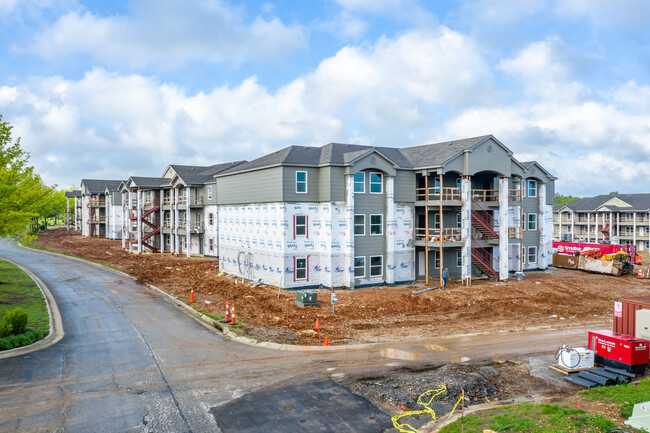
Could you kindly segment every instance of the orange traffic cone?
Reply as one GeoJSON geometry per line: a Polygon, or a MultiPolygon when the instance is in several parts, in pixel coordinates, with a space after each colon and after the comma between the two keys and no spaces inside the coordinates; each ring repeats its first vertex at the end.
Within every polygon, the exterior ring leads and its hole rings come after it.
{"type": "Polygon", "coordinates": [[[226,323],[230,321],[230,308],[228,299],[227,298],[226,306],[225,321],[226,323]]]}
{"type": "Polygon", "coordinates": [[[196,302],[195,301],[194,292],[192,288],[191,290],[189,302],[192,303],[196,302]]]}
{"type": "Polygon", "coordinates": [[[640,279],[644,278],[644,273],[641,267],[638,268],[638,273],[637,278],[640,279]]]}
{"type": "Polygon", "coordinates": [[[317,316],[315,327],[315,328],[313,329],[318,330],[319,340],[319,346],[321,343],[321,328],[320,326],[318,317],[317,316]]]}
{"type": "Polygon", "coordinates": [[[328,338],[328,337],[327,335],[324,343],[323,346],[330,346],[328,338]]]}
{"type": "Polygon", "coordinates": [[[236,324],[236,316],[234,303],[233,301],[231,308],[231,324],[234,325],[236,324]]]}

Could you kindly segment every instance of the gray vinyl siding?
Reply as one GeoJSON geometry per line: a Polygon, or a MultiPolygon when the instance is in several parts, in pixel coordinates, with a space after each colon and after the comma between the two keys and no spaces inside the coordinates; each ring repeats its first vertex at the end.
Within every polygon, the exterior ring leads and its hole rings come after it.
{"type": "Polygon", "coordinates": [[[546,204],[549,205],[553,205],[555,200],[555,194],[554,181],[550,180],[552,181],[547,181],[546,186],[546,204]]]}
{"type": "Polygon", "coordinates": [[[416,196],[416,177],[414,171],[398,170],[396,172],[394,183],[395,202],[405,202],[414,203],[416,196]]]}
{"type": "MultiPolygon", "coordinates": [[[[448,268],[450,278],[461,277],[461,268],[457,266],[457,248],[445,248],[443,251],[443,255],[442,268],[448,268]]],[[[433,286],[438,286],[438,279],[440,275],[440,269],[435,269],[435,257],[437,249],[429,251],[428,259],[429,257],[429,276],[432,277],[433,281],[429,280],[433,286]]],[[[420,272],[424,273],[424,270],[419,270],[419,265],[420,265],[418,256],[420,252],[424,253],[424,248],[418,248],[416,252],[416,276],[420,274],[420,272]]]]}
{"type": "Polygon", "coordinates": [[[354,236],[355,248],[355,256],[360,256],[383,255],[385,264],[386,237],[386,211],[385,188],[386,179],[384,175],[384,188],[382,194],[370,194],[368,186],[368,176],[366,176],[366,193],[354,193],[354,202],[355,214],[365,214],[365,236],[354,236]],[[383,227],[382,230],[382,235],[370,235],[370,214],[381,214],[383,227]]]}
{"type": "Polygon", "coordinates": [[[319,168],[318,198],[320,202],[345,201],[345,171],[344,167],[332,166],[327,166],[319,168]]]}
{"type": "Polygon", "coordinates": [[[217,204],[221,205],[249,203],[278,202],[283,201],[282,193],[283,177],[283,167],[273,167],[270,168],[221,177],[217,178],[217,204]]]}
{"type": "Polygon", "coordinates": [[[217,204],[217,188],[215,183],[211,183],[213,184],[206,184],[203,188],[203,203],[206,205],[213,205],[217,204]],[[208,186],[212,186],[212,199],[209,199],[208,190],[208,186]]]}
{"type": "Polygon", "coordinates": [[[540,223],[539,216],[539,201],[538,196],[534,198],[524,198],[522,202],[522,206],[524,222],[523,242],[524,246],[534,246],[539,245],[539,227],[540,223]],[[528,219],[527,214],[536,212],[537,216],[537,229],[533,231],[528,230],[528,219]]]}
{"type": "Polygon", "coordinates": [[[318,202],[319,200],[319,174],[320,169],[316,167],[300,167],[286,166],[281,168],[283,169],[283,176],[282,201],[287,202],[318,202]],[[307,193],[296,193],[296,172],[303,171],[308,172],[307,179],[307,193]]]}

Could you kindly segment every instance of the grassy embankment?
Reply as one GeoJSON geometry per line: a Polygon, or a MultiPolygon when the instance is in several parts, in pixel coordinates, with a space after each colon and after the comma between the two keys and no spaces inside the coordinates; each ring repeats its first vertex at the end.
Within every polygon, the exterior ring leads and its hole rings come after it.
{"type": "Polygon", "coordinates": [[[6,315],[17,307],[22,308],[28,315],[26,332],[16,335],[11,335],[0,338],[0,350],[5,350],[29,344],[39,340],[49,334],[49,316],[44,297],[36,283],[21,269],[9,262],[0,259],[0,322],[2,322],[6,315]]]}

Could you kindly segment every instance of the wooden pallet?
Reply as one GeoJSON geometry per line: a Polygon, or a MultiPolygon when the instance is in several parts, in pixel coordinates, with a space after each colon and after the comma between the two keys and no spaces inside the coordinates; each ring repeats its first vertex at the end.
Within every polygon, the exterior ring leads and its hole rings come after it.
{"type": "Polygon", "coordinates": [[[593,367],[586,368],[572,369],[562,366],[558,364],[549,364],[549,369],[560,373],[564,375],[568,375],[577,373],[581,371],[588,370],[593,367]]]}

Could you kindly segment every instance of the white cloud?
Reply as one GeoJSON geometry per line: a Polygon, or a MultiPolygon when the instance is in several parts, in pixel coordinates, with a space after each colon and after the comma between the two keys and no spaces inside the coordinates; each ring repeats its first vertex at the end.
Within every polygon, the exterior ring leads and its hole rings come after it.
{"type": "Polygon", "coordinates": [[[615,1],[605,0],[556,0],[555,11],[559,16],[569,17],[588,18],[594,27],[600,29],[605,29],[614,28],[625,31],[639,31],[644,32],[647,36],[647,27],[650,23],[650,2],[634,0],[619,0],[615,1]]]}
{"type": "Polygon", "coordinates": [[[470,16],[471,20],[479,25],[482,23],[498,23],[499,25],[515,23],[523,19],[537,14],[547,9],[549,0],[520,0],[516,1],[506,0],[478,0],[474,1],[469,1],[462,5],[462,16],[470,16]]]}
{"type": "Polygon", "coordinates": [[[266,19],[257,17],[248,25],[240,11],[218,1],[206,2],[186,2],[179,0],[160,2],[149,0],[139,0],[132,8],[132,15],[101,17],[89,12],[73,11],[63,15],[52,25],[36,35],[30,50],[47,59],[58,59],[77,54],[88,54],[97,62],[111,66],[141,67],[151,64],[173,67],[181,66],[193,61],[219,62],[258,59],[275,59],[306,45],[306,37],[302,27],[295,25],[286,25],[276,18],[266,19]]]}

